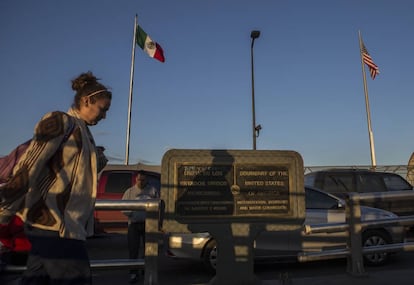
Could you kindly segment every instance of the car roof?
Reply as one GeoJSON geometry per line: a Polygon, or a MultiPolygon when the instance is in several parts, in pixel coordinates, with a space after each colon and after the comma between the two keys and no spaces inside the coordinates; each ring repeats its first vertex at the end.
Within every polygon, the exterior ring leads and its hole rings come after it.
{"type": "Polygon", "coordinates": [[[140,170],[148,172],[161,173],[161,166],[159,165],[152,165],[140,163],[136,163],[138,164],[121,165],[123,164],[110,164],[106,165],[104,169],[101,171],[121,170],[129,170],[140,171],[140,170]]]}
{"type": "Polygon", "coordinates": [[[346,168],[328,168],[330,169],[319,170],[310,172],[305,174],[306,175],[310,175],[320,173],[325,173],[329,172],[336,173],[351,173],[349,172],[358,173],[367,173],[375,175],[380,175],[384,174],[389,175],[398,175],[398,174],[391,172],[381,171],[377,171],[369,169],[364,169],[346,168]]]}

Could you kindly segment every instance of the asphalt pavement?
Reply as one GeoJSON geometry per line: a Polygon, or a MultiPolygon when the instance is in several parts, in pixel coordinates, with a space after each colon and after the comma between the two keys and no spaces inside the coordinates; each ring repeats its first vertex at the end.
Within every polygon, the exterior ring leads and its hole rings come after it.
{"type": "MultiPolygon", "coordinates": [[[[281,275],[279,279],[269,280],[262,280],[261,283],[254,285],[332,285],[390,285],[394,284],[403,285],[412,285],[414,278],[414,268],[410,270],[404,269],[405,270],[381,271],[376,271],[372,273],[367,272],[364,276],[354,276],[347,274],[319,276],[294,278],[286,275],[281,275]]],[[[99,285],[128,284],[128,277],[123,271],[123,274],[117,276],[112,274],[109,278],[106,274],[94,275],[94,284],[99,285]]],[[[208,285],[210,282],[196,282],[189,283],[184,283],[180,285],[208,285]]],[[[178,284],[172,280],[171,282],[165,281],[158,283],[161,285],[178,284]]],[[[144,284],[142,280],[135,284],[144,284]]]]}
{"type": "MultiPolygon", "coordinates": [[[[414,269],[410,270],[378,271],[371,273],[367,273],[361,276],[353,276],[349,274],[319,276],[295,278],[287,275],[281,275],[279,279],[273,280],[262,280],[261,283],[254,285],[332,285],[390,285],[394,284],[403,285],[413,284],[414,276],[414,269]]],[[[199,284],[190,284],[193,285],[208,285],[208,283],[201,283],[199,284]]]]}
{"type": "MultiPolygon", "coordinates": [[[[368,271],[364,275],[358,276],[353,276],[347,273],[341,274],[306,277],[296,278],[287,274],[281,274],[278,279],[268,280],[262,280],[261,283],[254,285],[332,285],[388,285],[392,284],[405,285],[409,285],[413,284],[414,276],[414,267],[413,269],[389,270],[382,271],[380,270],[376,270],[372,272],[368,271]]],[[[106,272],[98,271],[93,273],[93,285],[115,285],[128,284],[128,274],[123,270],[106,272]]],[[[0,280],[2,285],[18,285],[19,275],[3,275],[0,280]]],[[[175,280],[163,280],[162,276],[160,276],[159,285],[180,284],[175,280]]],[[[183,283],[179,285],[208,285],[209,281],[204,280],[200,282],[196,280],[189,283],[183,283]]],[[[145,284],[141,279],[136,285],[145,284]]]]}
{"type": "Polygon", "coordinates": [[[414,269],[409,270],[405,269],[404,270],[380,271],[376,271],[372,273],[367,273],[361,276],[353,276],[349,274],[345,274],[324,276],[320,276],[296,278],[290,278],[283,275],[280,280],[264,280],[261,285],[270,285],[281,284],[288,285],[292,284],[299,285],[331,285],[329,284],[338,285],[390,285],[394,284],[403,285],[413,284],[414,276],[414,269]]]}
{"type": "MultiPolygon", "coordinates": [[[[350,285],[404,285],[413,284],[414,276],[414,268],[413,263],[414,255],[411,251],[403,254],[395,256],[389,266],[379,267],[365,267],[365,273],[360,276],[351,275],[346,272],[346,260],[334,261],[312,262],[308,264],[282,265],[278,264],[265,266],[261,265],[255,268],[255,273],[260,279],[260,283],[254,285],[325,285],[350,285]]],[[[195,263],[182,260],[173,260],[161,256],[159,266],[158,285],[208,285],[215,275],[210,274],[206,274],[202,264],[195,263]]],[[[116,235],[115,236],[103,237],[91,240],[91,256],[94,259],[107,258],[124,258],[127,254],[125,247],[125,237],[116,235]]],[[[129,284],[129,275],[127,270],[93,270],[93,285],[118,285],[129,284]]],[[[18,285],[19,274],[5,274],[0,273],[0,285],[18,285]]],[[[140,285],[145,283],[142,280],[135,284],[140,285]]]]}

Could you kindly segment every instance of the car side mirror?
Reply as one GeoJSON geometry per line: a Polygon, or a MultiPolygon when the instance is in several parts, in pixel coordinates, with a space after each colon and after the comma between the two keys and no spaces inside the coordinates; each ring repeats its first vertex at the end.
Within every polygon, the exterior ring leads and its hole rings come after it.
{"type": "Polygon", "coordinates": [[[337,208],[338,209],[344,209],[345,207],[345,205],[341,202],[338,201],[337,208]]]}

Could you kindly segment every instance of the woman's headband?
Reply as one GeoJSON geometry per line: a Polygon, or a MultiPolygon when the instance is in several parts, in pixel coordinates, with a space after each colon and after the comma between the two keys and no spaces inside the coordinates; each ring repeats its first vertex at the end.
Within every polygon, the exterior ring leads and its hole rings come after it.
{"type": "Polygon", "coordinates": [[[84,97],[90,98],[88,97],[90,97],[98,94],[103,92],[107,92],[107,90],[106,89],[103,89],[93,92],[90,94],[84,97]]]}

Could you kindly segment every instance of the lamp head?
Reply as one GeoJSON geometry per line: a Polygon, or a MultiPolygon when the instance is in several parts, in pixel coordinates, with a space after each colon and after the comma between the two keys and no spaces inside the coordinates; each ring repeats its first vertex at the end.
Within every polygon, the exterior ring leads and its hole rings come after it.
{"type": "Polygon", "coordinates": [[[256,30],[253,30],[251,33],[251,38],[254,39],[258,38],[260,35],[260,31],[256,30]]]}

